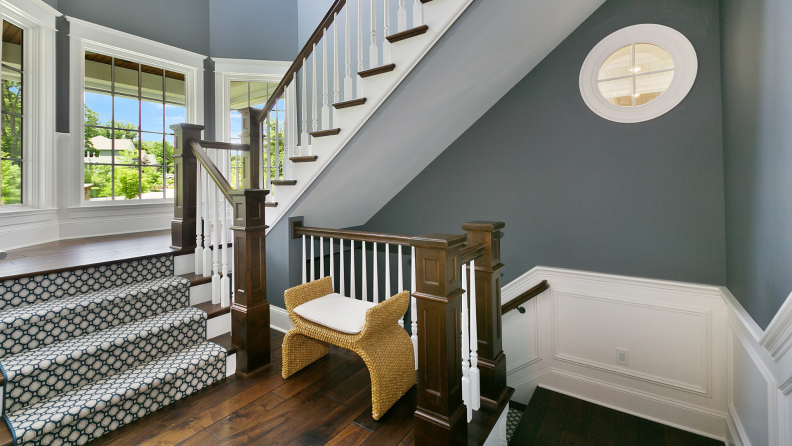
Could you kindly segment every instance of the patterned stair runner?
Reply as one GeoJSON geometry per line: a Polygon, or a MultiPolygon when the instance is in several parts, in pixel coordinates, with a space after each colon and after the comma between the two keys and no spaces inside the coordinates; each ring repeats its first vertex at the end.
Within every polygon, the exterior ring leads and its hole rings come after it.
{"type": "Polygon", "coordinates": [[[0,284],[0,369],[4,377],[2,412],[14,436],[15,445],[81,445],[224,378],[227,352],[224,348],[206,340],[207,313],[189,306],[189,281],[173,275],[173,256],[164,256],[104,266],[5,281],[0,284]]]}

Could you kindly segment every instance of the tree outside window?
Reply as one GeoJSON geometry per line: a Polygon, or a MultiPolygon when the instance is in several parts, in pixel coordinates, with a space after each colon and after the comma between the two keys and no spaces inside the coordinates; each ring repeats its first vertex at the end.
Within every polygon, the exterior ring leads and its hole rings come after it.
{"type": "Polygon", "coordinates": [[[173,198],[173,149],[170,125],[185,122],[185,78],[183,74],[95,53],[85,52],[85,105],[84,199],[88,201],[173,198]]]}
{"type": "Polygon", "coordinates": [[[2,21],[2,62],[0,70],[0,77],[2,92],[2,132],[0,136],[0,205],[22,204],[23,200],[23,173],[24,169],[23,134],[23,84],[24,78],[22,54],[23,36],[22,29],[6,21],[2,21]]]}

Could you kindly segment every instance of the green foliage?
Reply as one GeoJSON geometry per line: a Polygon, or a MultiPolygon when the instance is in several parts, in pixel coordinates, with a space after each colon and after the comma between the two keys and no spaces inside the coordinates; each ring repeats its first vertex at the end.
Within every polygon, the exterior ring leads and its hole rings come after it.
{"type": "MultiPolygon", "coordinates": [[[[20,166],[15,162],[8,160],[4,160],[0,162],[0,205],[15,204],[21,203],[21,186],[22,176],[20,166]]],[[[8,156],[3,150],[2,155],[4,157],[8,156]]]]}
{"type": "MultiPolygon", "coordinates": [[[[0,205],[21,203],[22,175],[21,165],[16,161],[4,160],[0,162],[0,205]]],[[[21,158],[22,118],[10,114],[2,113],[2,134],[0,138],[0,158],[21,158]]],[[[15,81],[6,80],[2,81],[2,109],[20,112],[21,104],[21,97],[20,93],[23,83],[15,81]]]]}

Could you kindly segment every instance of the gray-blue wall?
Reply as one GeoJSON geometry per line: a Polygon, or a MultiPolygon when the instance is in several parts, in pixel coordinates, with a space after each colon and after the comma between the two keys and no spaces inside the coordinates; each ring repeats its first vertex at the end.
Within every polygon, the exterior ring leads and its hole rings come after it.
{"type": "Polygon", "coordinates": [[[792,290],[792,81],[792,60],[784,56],[784,49],[792,40],[792,3],[788,0],[721,0],[721,7],[724,146],[728,282],[729,289],[761,327],[766,328],[792,290]]]}
{"type": "MultiPolygon", "coordinates": [[[[244,59],[291,61],[297,56],[298,6],[297,1],[271,0],[209,0],[209,16],[211,37],[209,55],[213,57],[244,59]]],[[[319,20],[313,24],[314,29],[319,20]]]]}
{"type": "Polygon", "coordinates": [[[507,222],[502,248],[505,284],[537,265],[711,284],[726,285],[726,272],[718,2],[714,0],[608,0],[517,85],[362,227],[367,230],[417,235],[428,232],[462,233],[460,225],[469,220],[497,220],[507,222]],[[639,23],[658,23],[677,29],[690,39],[699,57],[698,77],[688,96],[675,109],[651,121],[634,124],[617,124],[597,116],[583,103],[578,85],[579,71],[590,49],[613,31],[639,23]]]}

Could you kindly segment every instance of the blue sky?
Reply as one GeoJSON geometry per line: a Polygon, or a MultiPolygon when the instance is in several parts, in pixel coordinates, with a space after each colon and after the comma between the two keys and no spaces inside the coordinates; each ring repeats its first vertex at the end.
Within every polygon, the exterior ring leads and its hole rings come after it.
{"type": "MultiPolygon", "coordinates": [[[[138,113],[141,112],[141,130],[153,132],[163,132],[163,107],[162,103],[145,101],[116,96],[116,121],[125,121],[138,126],[138,113]],[[139,110],[140,104],[142,104],[142,110],[139,110]]],[[[112,118],[112,97],[108,95],[85,91],[85,104],[91,109],[100,114],[100,119],[107,124],[112,118]]],[[[165,104],[165,126],[185,122],[185,106],[165,104]]],[[[150,139],[144,135],[144,140],[150,139]]],[[[170,133],[170,129],[165,130],[170,133]]]]}

